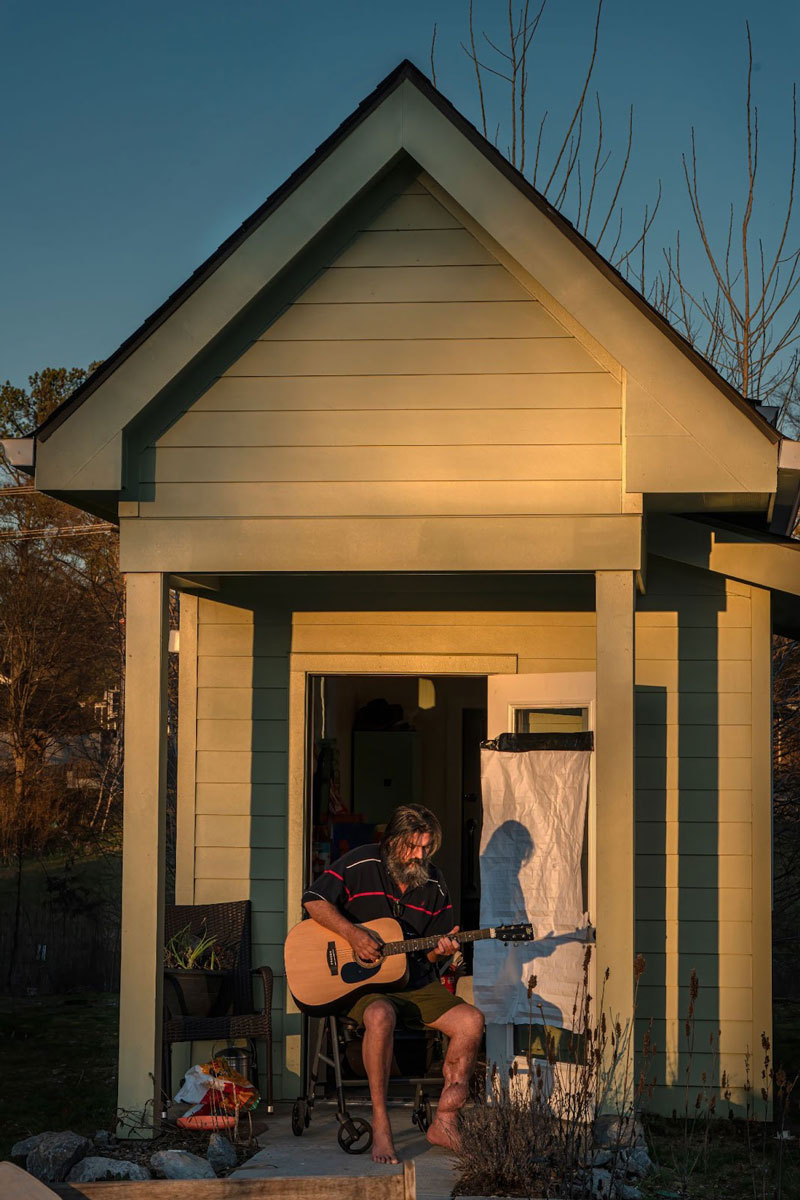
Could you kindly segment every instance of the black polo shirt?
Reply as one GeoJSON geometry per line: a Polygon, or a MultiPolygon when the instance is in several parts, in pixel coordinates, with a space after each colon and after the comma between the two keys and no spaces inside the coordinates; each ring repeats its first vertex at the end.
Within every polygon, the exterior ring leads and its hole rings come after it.
{"type": "MultiPolygon", "coordinates": [[[[403,894],[390,877],[378,845],[368,845],[349,851],[334,863],[303,893],[302,903],[319,899],[328,900],[355,924],[390,916],[400,923],[405,938],[439,935],[448,933],[454,925],[452,906],[442,874],[434,864],[428,863],[429,879],[423,886],[407,888],[403,894]]],[[[436,967],[428,961],[425,952],[417,952],[408,955],[409,975],[408,988],[419,988],[437,979],[436,967]]]]}

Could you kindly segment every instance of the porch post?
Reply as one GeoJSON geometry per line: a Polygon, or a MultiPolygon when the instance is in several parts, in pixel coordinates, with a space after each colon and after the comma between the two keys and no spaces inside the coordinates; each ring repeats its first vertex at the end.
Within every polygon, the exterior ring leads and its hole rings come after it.
{"type": "Polygon", "coordinates": [[[162,971],[163,916],[165,869],[166,758],[166,672],[168,641],[168,614],[166,577],[159,573],[131,573],[126,576],[126,668],[125,685],[123,862],[118,1101],[120,1130],[127,1136],[149,1136],[147,1130],[160,1120],[162,971]]]}
{"type": "Polygon", "coordinates": [[[610,974],[605,987],[605,1012],[632,1034],[634,937],[634,668],[634,632],[635,580],[633,571],[596,571],[596,869],[597,995],[601,992],[603,976],[608,967],[610,974]]]}

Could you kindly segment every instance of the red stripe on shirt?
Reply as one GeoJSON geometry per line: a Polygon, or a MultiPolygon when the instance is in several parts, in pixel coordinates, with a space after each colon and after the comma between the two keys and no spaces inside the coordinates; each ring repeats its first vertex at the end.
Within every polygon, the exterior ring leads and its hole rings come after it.
{"type": "Polygon", "coordinates": [[[343,882],[343,877],[336,872],[330,869],[327,869],[323,872],[326,874],[330,874],[334,876],[338,879],[343,882]]]}
{"type": "MultiPolygon", "coordinates": [[[[400,903],[405,905],[405,907],[419,911],[433,917],[446,910],[445,908],[434,911],[418,906],[413,905],[401,900],[400,903]]],[[[450,904],[447,908],[453,908],[450,904]]]]}

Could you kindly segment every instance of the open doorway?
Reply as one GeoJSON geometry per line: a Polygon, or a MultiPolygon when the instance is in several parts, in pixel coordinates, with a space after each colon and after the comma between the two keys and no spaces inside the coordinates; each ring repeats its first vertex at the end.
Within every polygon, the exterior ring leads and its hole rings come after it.
{"type": "Polygon", "coordinates": [[[305,882],[309,882],[347,850],[379,840],[392,809],[401,803],[418,802],[433,810],[442,824],[443,842],[436,860],[447,881],[457,922],[464,928],[478,927],[480,902],[479,852],[481,817],[480,784],[480,747],[487,730],[487,683],[486,676],[320,675],[309,677],[308,712],[305,882]]]}

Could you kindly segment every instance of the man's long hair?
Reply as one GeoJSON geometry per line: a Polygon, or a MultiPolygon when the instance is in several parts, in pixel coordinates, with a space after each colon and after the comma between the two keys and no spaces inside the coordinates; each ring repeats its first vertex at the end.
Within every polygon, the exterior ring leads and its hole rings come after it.
{"type": "Polygon", "coordinates": [[[386,826],[381,842],[382,852],[385,858],[395,857],[403,844],[407,843],[409,839],[419,834],[430,834],[431,840],[426,852],[426,857],[432,857],[441,846],[442,832],[439,820],[431,810],[419,804],[401,805],[394,809],[386,826]]]}

